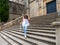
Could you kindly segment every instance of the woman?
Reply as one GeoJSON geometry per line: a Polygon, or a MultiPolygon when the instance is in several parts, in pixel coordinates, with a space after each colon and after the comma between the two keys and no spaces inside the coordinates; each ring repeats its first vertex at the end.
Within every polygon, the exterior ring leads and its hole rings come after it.
{"type": "Polygon", "coordinates": [[[25,15],[24,14],[22,22],[22,26],[24,31],[24,36],[26,39],[27,34],[26,36],[27,33],[26,30],[27,32],[27,28],[30,24],[29,23],[28,17],[29,16],[25,15]]]}

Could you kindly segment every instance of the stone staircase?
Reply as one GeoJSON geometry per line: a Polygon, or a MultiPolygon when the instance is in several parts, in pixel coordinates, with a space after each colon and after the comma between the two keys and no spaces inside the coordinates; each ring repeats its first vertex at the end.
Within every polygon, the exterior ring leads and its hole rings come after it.
{"type": "Polygon", "coordinates": [[[0,44],[1,45],[56,45],[56,33],[55,28],[51,28],[47,27],[49,28],[45,27],[46,28],[42,27],[36,27],[34,26],[30,27],[32,26],[28,27],[27,34],[27,38],[25,40],[24,36],[24,32],[21,27],[21,30],[19,25],[15,25],[11,27],[0,32],[0,40],[2,40],[5,42],[3,43],[2,41],[2,44],[0,44]],[[1,39],[1,38],[2,38],[3,39],[1,39]]]}
{"type": "Polygon", "coordinates": [[[51,25],[52,22],[56,21],[57,16],[58,18],[57,12],[56,12],[42,16],[39,16],[31,18],[30,23],[33,24],[44,25],[51,25]]]}
{"type": "Polygon", "coordinates": [[[47,17],[45,16],[46,18],[42,18],[42,20],[41,19],[40,17],[34,17],[34,18],[31,18],[31,20],[30,20],[30,26],[28,27],[28,29],[27,29],[27,38],[24,38],[24,32],[23,30],[22,27],[20,28],[20,25],[19,24],[14,25],[8,28],[3,30],[0,32],[0,45],[56,45],[56,29],[54,27],[52,27],[52,25],[49,24],[57,19],[55,19],[56,18],[56,15],[54,19],[52,18],[52,16],[49,15],[49,19],[48,16],[47,17]],[[52,18],[51,20],[53,20],[53,21],[49,22],[51,17],[52,18]],[[43,22],[44,21],[44,19],[46,20],[45,22],[43,22]],[[43,21],[40,23],[40,21],[43,21]],[[34,20],[35,20],[35,21],[34,20]],[[40,21],[39,20],[40,20],[40,21]],[[32,21],[32,22],[31,22],[32,21]],[[47,22],[46,21],[47,21],[47,22]],[[44,25],[43,24],[44,24],[44,25]]]}

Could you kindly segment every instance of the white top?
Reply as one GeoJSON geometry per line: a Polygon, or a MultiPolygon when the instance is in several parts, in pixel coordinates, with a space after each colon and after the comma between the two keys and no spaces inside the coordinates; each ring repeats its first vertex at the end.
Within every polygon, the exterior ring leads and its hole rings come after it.
{"type": "Polygon", "coordinates": [[[29,26],[30,25],[28,19],[23,19],[22,26],[29,26]]]}

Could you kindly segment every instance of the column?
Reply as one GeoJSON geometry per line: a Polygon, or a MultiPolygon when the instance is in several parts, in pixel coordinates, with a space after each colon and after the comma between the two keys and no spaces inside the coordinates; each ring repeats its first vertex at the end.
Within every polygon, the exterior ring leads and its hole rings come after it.
{"type": "Polygon", "coordinates": [[[41,0],[41,5],[42,11],[42,15],[44,15],[44,11],[43,13],[44,9],[44,4],[43,0],[41,0]]]}
{"type": "Polygon", "coordinates": [[[56,29],[56,45],[60,45],[60,22],[53,22],[52,24],[56,29]]]}
{"type": "Polygon", "coordinates": [[[43,0],[39,0],[38,6],[39,10],[38,8],[39,12],[39,16],[44,15],[44,4],[43,0]]]}
{"type": "Polygon", "coordinates": [[[30,11],[29,0],[25,0],[26,12],[26,13],[30,19],[30,11]]]}

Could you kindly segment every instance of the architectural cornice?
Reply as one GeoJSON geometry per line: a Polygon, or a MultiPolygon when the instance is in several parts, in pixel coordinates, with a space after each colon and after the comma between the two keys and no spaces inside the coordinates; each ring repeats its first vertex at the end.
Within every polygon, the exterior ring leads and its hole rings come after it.
{"type": "Polygon", "coordinates": [[[16,2],[10,1],[8,2],[13,3],[18,5],[25,6],[22,4],[16,2]]]}

